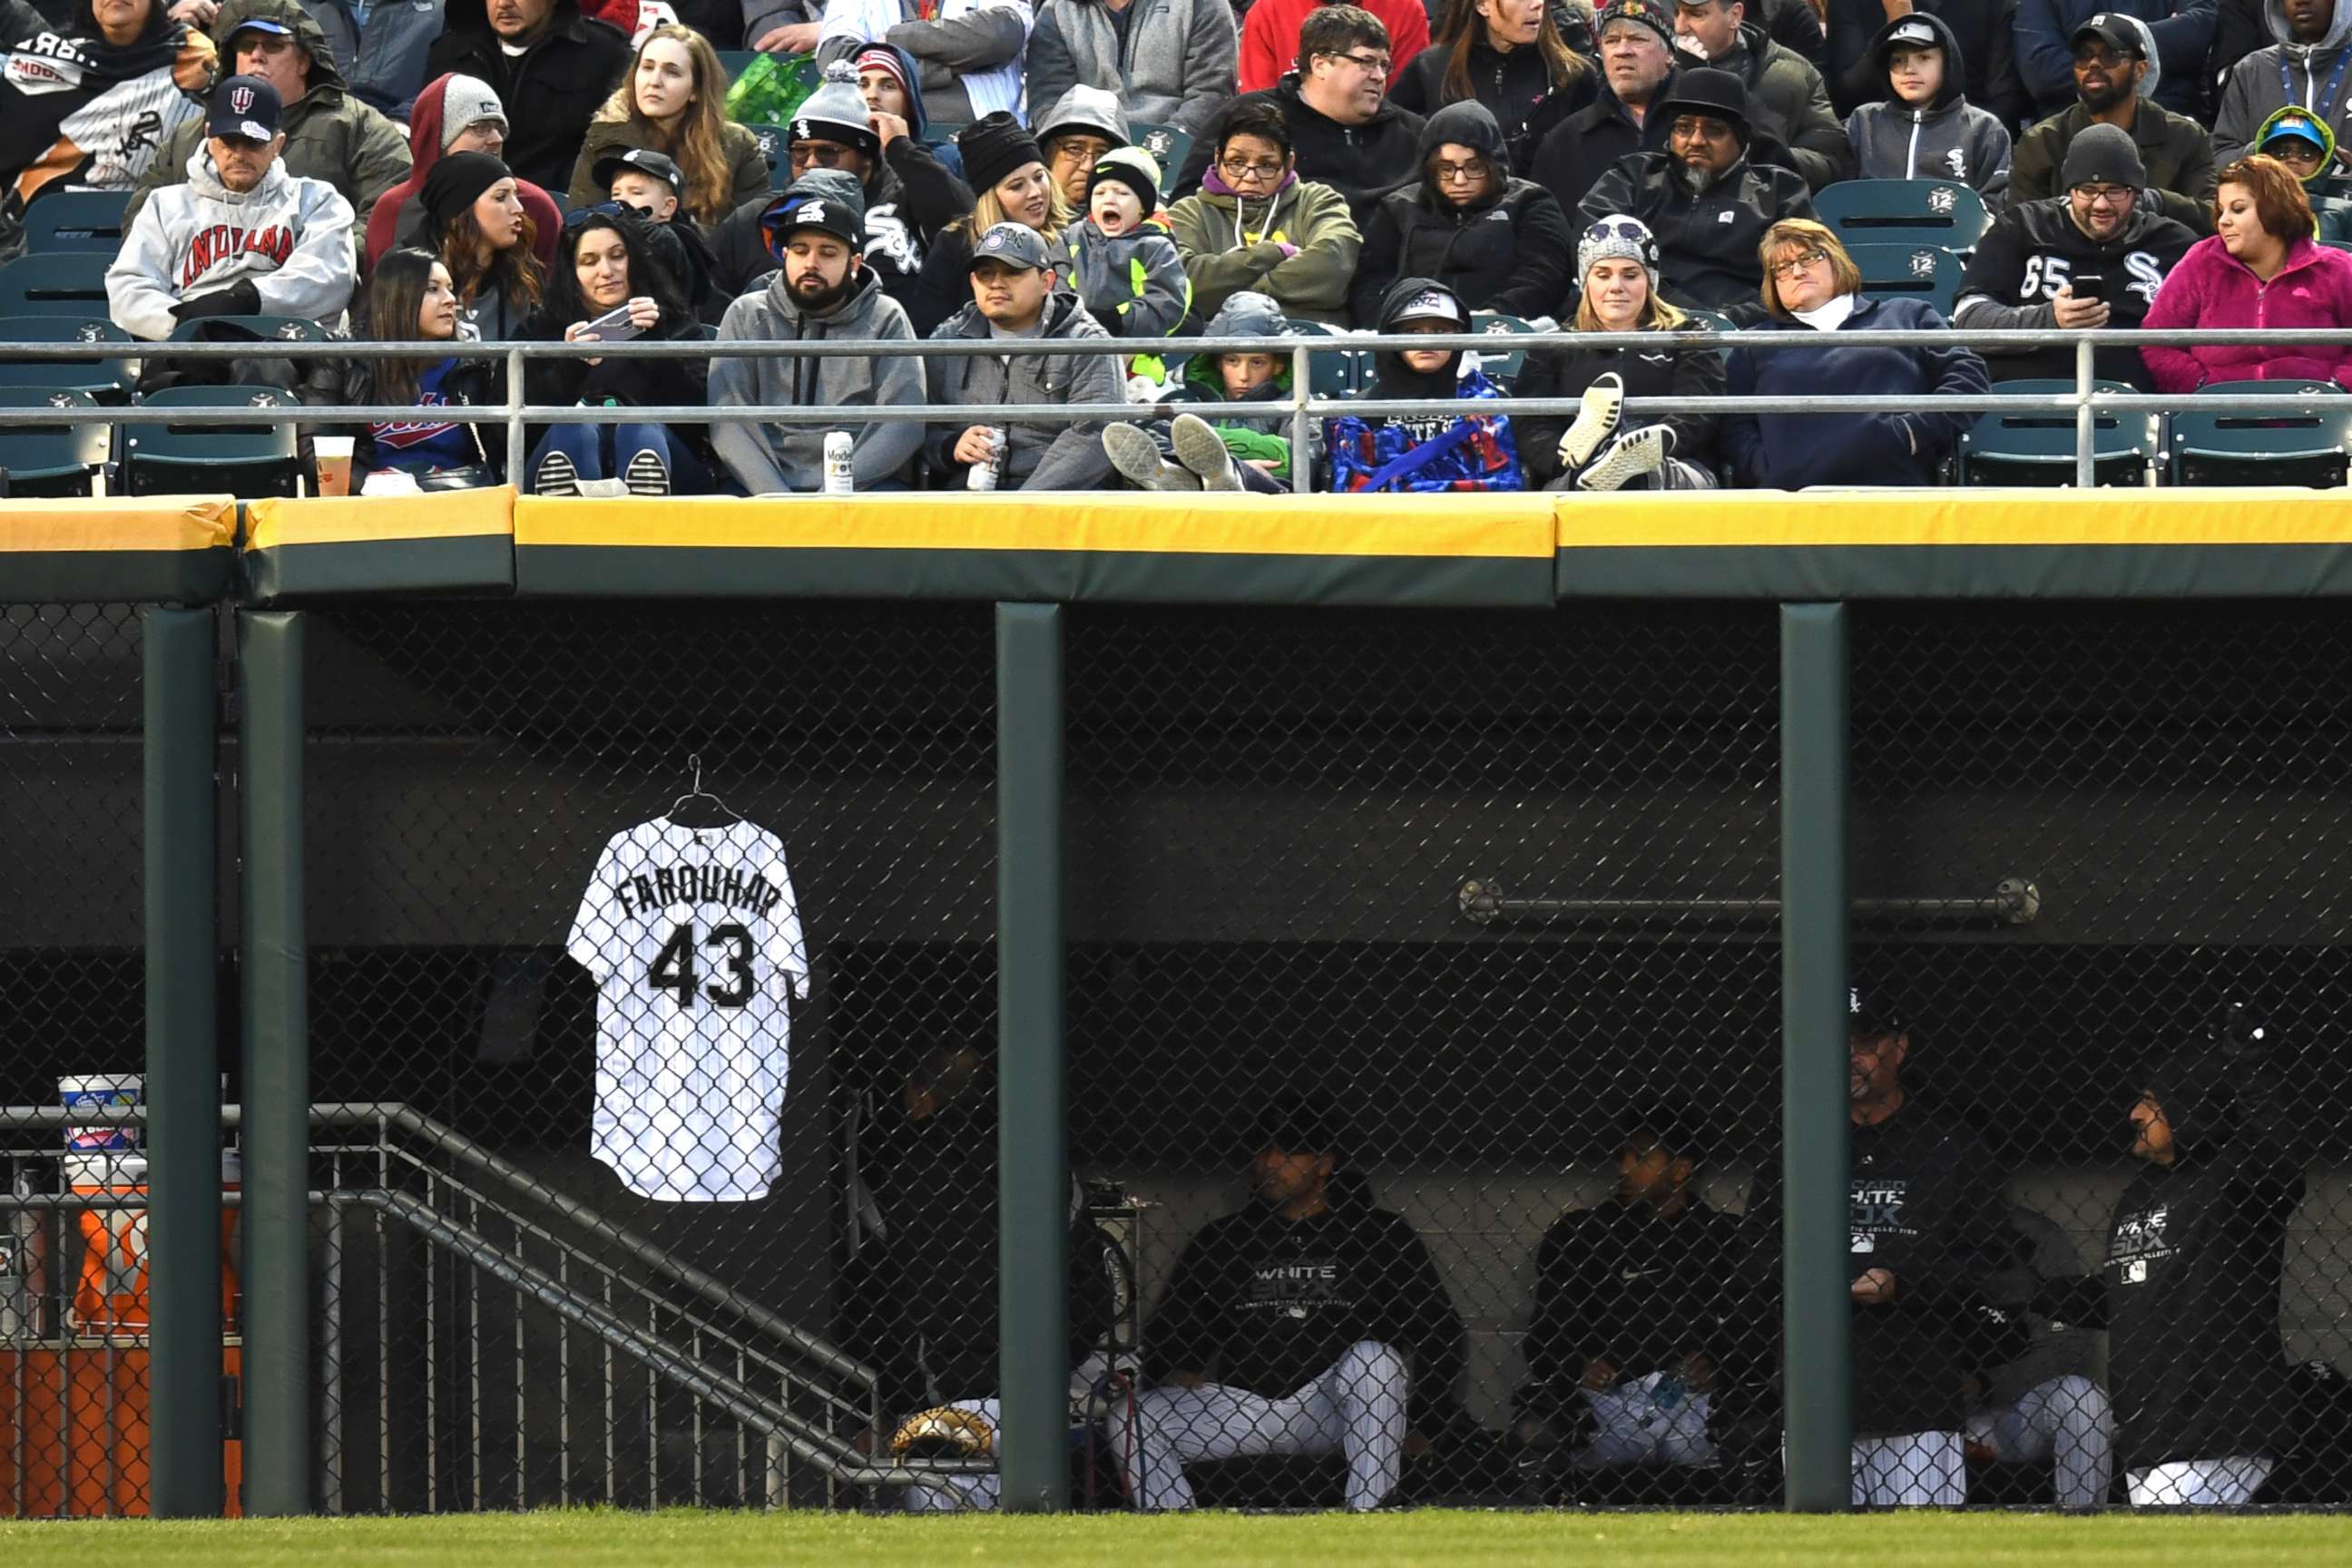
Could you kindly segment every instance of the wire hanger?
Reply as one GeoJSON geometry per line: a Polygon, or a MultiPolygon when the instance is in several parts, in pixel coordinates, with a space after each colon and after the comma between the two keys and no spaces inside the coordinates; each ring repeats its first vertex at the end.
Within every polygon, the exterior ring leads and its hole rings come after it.
{"type": "Polygon", "coordinates": [[[702,776],[703,771],[699,754],[689,755],[688,763],[691,774],[691,784],[689,790],[677,798],[669,809],[669,817],[675,821],[680,809],[696,801],[703,801],[717,808],[730,822],[741,820],[741,815],[703,787],[702,776]]]}

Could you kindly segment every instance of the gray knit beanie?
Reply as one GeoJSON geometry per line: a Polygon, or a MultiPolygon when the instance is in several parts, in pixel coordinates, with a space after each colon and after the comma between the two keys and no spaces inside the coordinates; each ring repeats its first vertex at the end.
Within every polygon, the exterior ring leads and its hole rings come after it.
{"type": "Polygon", "coordinates": [[[1626,215],[1611,215],[1590,226],[1580,238],[1577,253],[1577,278],[1580,290],[1594,265],[1604,259],[1634,259],[1645,268],[1653,295],[1661,288],[1660,251],[1654,235],[1643,221],[1626,215]]]}

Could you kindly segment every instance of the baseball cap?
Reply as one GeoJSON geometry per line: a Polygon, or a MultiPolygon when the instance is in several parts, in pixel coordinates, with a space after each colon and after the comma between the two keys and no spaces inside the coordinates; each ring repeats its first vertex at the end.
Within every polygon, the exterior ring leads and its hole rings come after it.
{"type": "Polygon", "coordinates": [[[593,182],[600,188],[608,190],[613,180],[625,170],[641,173],[667,183],[675,193],[684,195],[684,177],[677,163],[668,156],[653,149],[632,148],[607,154],[598,159],[592,170],[593,182]]]}
{"type": "Polygon", "coordinates": [[[1888,44],[1903,44],[1940,47],[1942,40],[1931,26],[1915,16],[1907,16],[1896,24],[1887,35],[1888,44]]]}
{"type": "Polygon", "coordinates": [[[1333,1106],[1311,1093],[1294,1091],[1276,1095],[1267,1104],[1257,1123],[1255,1142],[1257,1149],[1276,1149],[1286,1154],[1340,1154],[1341,1137],[1333,1106]]]}
{"type": "Polygon", "coordinates": [[[1852,1037],[1877,1038],[1908,1032],[1909,1024],[1896,1005],[1884,994],[1857,984],[1849,989],[1849,1033],[1852,1037]]]}
{"type": "Polygon", "coordinates": [[[225,52],[230,52],[237,36],[250,31],[272,36],[291,38],[296,36],[291,28],[278,21],[261,17],[247,17],[241,20],[223,42],[225,52]]]}
{"type": "Polygon", "coordinates": [[[2093,16],[2074,30],[2068,40],[2070,50],[2087,37],[2096,37],[2107,43],[2123,55],[2145,58],[2143,36],[2131,20],[2118,14],[2105,12],[2093,16]]]}
{"type": "Polygon", "coordinates": [[[253,76],[234,76],[222,80],[214,90],[208,112],[207,132],[210,137],[240,139],[258,142],[268,142],[278,133],[282,106],[278,93],[268,81],[253,76]]]}
{"type": "Polygon", "coordinates": [[[779,251],[793,232],[811,228],[834,236],[856,249],[864,243],[864,215],[862,206],[850,193],[798,183],[762,214],[761,227],[771,238],[772,247],[779,251]]]}
{"type": "Polygon", "coordinates": [[[2289,111],[2275,115],[2263,133],[2258,146],[2266,147],[2278,140],[2302,140],[2323,153],[2328,150],[2326,136],[2320,127],[2306,114],[2289,111]]]}
{"type": "Polygon", "coordinates": [[[1026,269],[1048,269],[1054,265],[1043,237],[1025,225],[1007,221],[991,226],[973,247],[970,265],[972,269],[988,260],[1026,269]]]}
{"type": "Polygon", "coordinates": [[[1422,290],[1386,317],[1381,324],[1384,330],[1420,321],[1435,321],[1466,327],[1467,319],[1461,301],[1449,289],[1432,287],[1422,290]]]}

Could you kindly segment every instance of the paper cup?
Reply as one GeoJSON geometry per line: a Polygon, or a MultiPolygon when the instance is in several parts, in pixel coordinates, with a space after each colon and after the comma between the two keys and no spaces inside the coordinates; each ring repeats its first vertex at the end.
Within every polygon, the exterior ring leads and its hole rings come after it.
{"type": "Polygon", "coordinates": [[[324,497],[341,497],[350,493],[351,471],[355,441],[354,437],[319,436],[312,442],[318,474],[318,495],[324,497]]]}

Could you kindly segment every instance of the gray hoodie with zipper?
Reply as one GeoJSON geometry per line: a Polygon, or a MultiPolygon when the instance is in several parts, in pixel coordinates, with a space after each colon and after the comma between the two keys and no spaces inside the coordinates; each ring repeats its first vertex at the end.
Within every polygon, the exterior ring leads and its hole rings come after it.
{"type": "MultiPolygon", "coordinates": [[[[1105,353],[941,356],[931,363],[932,403],[957,408],[955,418],[930,426],[924,449],[933,470],[953,487],[966,483],[966,468],[951,456],[964,429],[986,425],[1005,429],[1007,447],[999,489],[1071,490],[1108,488],[1112,469],[1100,440],[1102,421],[1065,426],[1007,421],[993,415],[990,406],[1010,404],[1111,405],[1125,400],[1120,356],[1105,353]]],[[[1058,289],[1048,297],[1036,335],[1057,340],[1110,337],[1074,294],[1058,289]]],[[[931,339],[990,339],[992,325],[973,302],[966,305],[930,333],[931,339]]]]}
{"type": "Polygon", "coordinates": [[[2009,184],[2012,146],[2009,132],[1995,116],[1969,103],[1963,94],[1967,68],[1952,29],[1932,13],[1913,12],[1892,21],[1880,30],[1871,47],[1872,79],[1881,100],[1860,105],[1847,119],[1847,133],[1858,159],[1860,179],[1950,180],[1975,189],[1993,213],[2001,209],[2009,184]],[[1929,104],[1916,108],[1895,96],[1889,76],[1895,30],[1923,26],[1935,32],[1943,58],[1943,82],[1929,104]]]}
{"type": "MultiPolygon", "coordinates": [[[[916,356],[881,353],[864,356],[746,359],[726,357],[716,348],[709,363],[709,401],[715,409],[767,405],[842,406],[919,405],[925,401],[924,373],[916,356]]],[[[790,293],[782,269],[773,275],[765,289],[739,298],[729,309],[719,331],[719,342],[847,340],[912,342],[913,331],[902,308],[882,291],[876,275],[861,269],[856,288],[829,316],[811,316],[790,293]]],[[[814,492],[822,489],[825,425],[713,419],[713,449],[749,493],[814,492]]],[[[885,484],[905,486],[922,443],[923,426],[911,422],[841,426],[853,434],[853,480],[859,490],[885,484]]]]}
{"type": "Polygon", "coordinates": [[[2214,165],[2223,166],[2252,152],[2252,140],[2270,115],[2291,103],[2314,110],[2335,132],[2340,148],[2352,132],[2352,0],[2337,0],[2324,37],[2310,45],[2294,42],[2280,0],[2263,0],[2263,15],[2275,43],[2242,59],[2229,71],[2211,127],[2214,165]]]}

